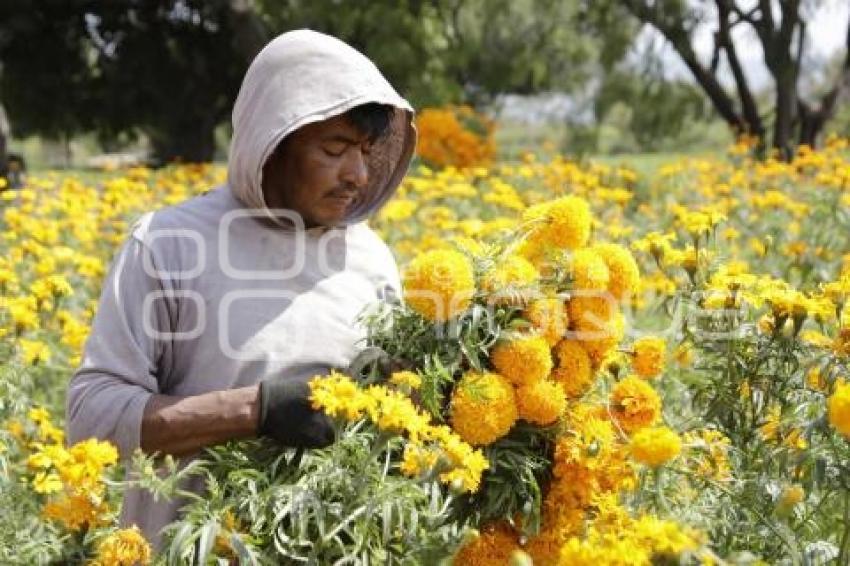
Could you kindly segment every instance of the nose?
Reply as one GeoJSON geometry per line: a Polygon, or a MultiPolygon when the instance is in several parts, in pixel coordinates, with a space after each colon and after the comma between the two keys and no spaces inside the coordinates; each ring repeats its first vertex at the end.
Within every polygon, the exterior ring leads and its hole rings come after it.
{"type": "Polygon", "coordinates": [[[360,189],[365,188],[368,184],[368,180],[369,173],[365,155],[358,149],[349,152],[349,157],[346,161],[342,173],[342,180],[360,189]]]}

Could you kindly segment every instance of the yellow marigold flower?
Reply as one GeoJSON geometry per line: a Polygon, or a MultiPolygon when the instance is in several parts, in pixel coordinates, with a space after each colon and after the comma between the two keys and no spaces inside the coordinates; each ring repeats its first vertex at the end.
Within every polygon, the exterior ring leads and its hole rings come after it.
{"type": "Polygon", "coordinates": [[[68,495],[47,503],[43,510],[44,517],[62,524],[68,530],[75,532],[85,528],[89,528],[106,523],[108,518],[109,508],[99,491],[93,492],[82,492],[68,495]]]}
{"type": "Polygon", "coordinates": [[[709,478],[722,481],[728,481],[731,477],[731,468],[728,457],[729,448],[732,443],[727,437],[718,431],[711,429],[702,429],[686,432],[684,440],[689,448],[689,453],[695,457],[695,467],[697,474],[709,478]]]}
{"type": "Polygon", "coordinates": [[[93,566],[135,566],[139,564],[144,565],[150,564],[151,558],[151,548],[135,524],[133,527],[116,531],[100,541],[97,546],[97,555],[93,562],[93,566]]]}
{"type": "Polygon", "coordinates": [[[71,447],[68,451],[70,455],[78,461],[84,461],[89,463],[94,467],[101,469],[118,462],[118,453],[116,447],[109,442],[91,438],[80,442],[71,447]]]}
{"type": "Polygon", "coordinates": [[[460,490],[472,493],[479,489],[481,476],[489,467],[489,461],[482,451],[473,449],[448,427],[442,426],[432,427],[430,431],[448,460],[455,468],[440,475],[440,481],[447,484],[458,486],[460,490]]]}
{"type": "Polygon", "coordinates": [[[569,398],[578,398],[586,392],[592,383],[594,378],[590,357],[579,341],[564,339],[556,345],[555,352],[558,362],[558,367],[552,372],[552,378],[560,384],[569,398]]]}
{"type": "Polygon", "coordinates": [[[588,337],[580,340],[583,346],[588,353],[595,368],[598,368],[623,339],[625,332],[625,319],[622,314],[618,313],[614,318],[606,323],[603,327],[590,329],[581,329],[588,337]]]}
{"type": "Polygon", "coordinates": [[[32,481],[32,485],[35,492],[42,494],[47,494],[59,492],[63,489],[63,484],[59,476],[54,472],[39,472],[32,481]]]}
{"type": "Polygon", "coordinates": [[[469,259],[460,252],[452,250],[436,250],[423,253],[411,262],[404,274],[404,290],[406,303],[415,311],[427,319],[436,322],[446,321],[467,310],[471,303],[475,290],[473,269],[469,259]]]}
{"type": "Polygon", "coordinates": [[[700,545],[700,534],[690,529],[686,529],[672,521],[658,518],[648,515],[643,515],[634,522],[632,536],[636,539],[656,557],[675,557],[686,551],[696,550],[700,545]]]}
{"type": "Polygon", "coordinates": [[[23,442],[25,437],[24,426],[20,421],[16,419],[5,421],[4,425],[6,429],[13,438],[19,442],[23,442]]]}
{"type": "Polygon", "coordinates": [[[608,268],[609,274],[608,290],[618,301],[629,297],[636,292],[640,283],[640,271],[633,255],[628,249],[620,245],[612,243],[600,243],[591,248],[602,258],[608,268]]]}
{"type": "Polygon", "coordinates": [[[781,494],[778,502],[781,507],[792,507],[805,499],[805,491],[803,487],[798,484],[793,484],[795,485],[786,486],[781,494]]]}
{"type": "Polygon", "coordinates": [[[498,374],[489,372],[468,372],[461,379],[456,386],[452,396],[450,413],[452,426],[462,439],[473,445],[487,445],[507,434],[518,417],[514,388],[506,378],[498,374]]]}
{"type": "Polygon", "coordinates": [[[73,289],[67,280],[63,275],[51,275],[46,278],[46,282],[51,292],[54,297],[65,297],[73,295],[73,289]]]}
{"type": "Polygon", "coordinates": [[[399,434],[406,431],[416,438],[420,435],[423,428],[428,426],[428,422],[417,410],[410,398],[398,391],[393,391],[381,386],[371,386],[366,391],[365,395],[375,400],[368,407],[370,419],[377,425],[380,430],[399,434]]]}
{"type": "Polygon", "coordinates": [[[584,199],[574,196],[567,196],[555,200],[530,207],[523,213],[523,219],[534,223],[530,238],[557,248],[568,249],[575,249],[585,246],[590,236],[592,217],[589,205],[584,199]]]}
{"type": "Polygon", "coordinates": [[[806,375],[806,383],[808,387],[816,391],[825,391],[827,387],[827,383],[824,375],[819,367],[815,366],[808,371],[806,375]]]}
{"type": "Polygon", "coordinates": [[[820,332],[810,329],[806,329],[800,332],[799,336],[802,341],[817,348],[828,349],[833,345],[833,340],[820,332]]]}
{"type": "Polygon", "coordinates": [[[516,293],[534,286],[541,275],[530,261],[520,255],[511,255],[502,259],[489,271],[483,277],[481,286],[484,290],[495,295],[497,300],[511,302],[516,293]]]}
{"type": "Polygon", "coordinates": [[[602,328],[613,319],[614,319],[619,312],[617,304],[609,298],[598,296],[577,296],[569,299],[568,306],[569,320],[577,330],[585,330],[596,331],[602,328]]]}
{"type": "Polygon", "coordinates": [[[423,475],[432,469],[437,464],[439,457],[439,452],[427,447],[425,447],[412,443],[408,443],[405,447],[403,454],[402,461],[399,467],[400,471],[405,475],[409,477],[418,477],[423,475]]]}
{"type": "MultiPolygon", "coordinates": [[[[452,469],[440,474],[440,480],[446,483],[457,484],[460,490],[470,492],[477,490],[480,484],[480,476],[489,465],[485,456],[464,442],[446,426],[432,426],[428,415],[418,410],[406,395],[382,386],[372,386],[364,391],[348,376],[333,372],[328,377],[318,376],[309,382],[311,391],[310,400],[313,408],[324,411],[331,415],[353,420],[367,418],[380,429],[400,435],[406,435],[410,445],[425,442],[435,442],[436,446],[426,446],[423,451],[441,449],[452,469]]],[[[415,453],[405,452],[402,471],[411,474],[424,464],[423,455],[415,453]]]]}
{"type": "Polygon", "coordinates": [[[396,198],[387,203],[381,210],[379,214],[379,218],[384,221],[395,222],[407,219],[415,212],[418,206],[417,202],[413,200],[400,198],[396,198]]]}
{"type": "Polygon", "coordinates": [[[681,451],[682,445],[681,439],[677,433],[667,427],[649,427],[638,430],[631,438],[629,446],[632,457],[637,461],[651,467],[658,467],[678,456],[681,451]]]}
{"type": "Polygon", "coordinates": [[[60,463],[54,457],[54,462],[63,481],[69,486],[82,491],[97,489],[102,480],[102,474],[107,467],[116,464],[118,457],[117,449],[110,443],[92,438],[72,446],[67,452],[68,458],[60,463]]]}
{"type": "Polygon", "coordinates": [[[33,407],[29,409],[27,416],[30,420],[39,425],[46,422],[50,422],[50,414],[45,408],[41,407],[33,407]]]}
{"type": "MultiPolygon", "coordinates": [[[[777,405],[773,405],[768,410],[766,417],[765,423],[759,427],[762,435],[765,440],[772,440],[778,437],[781,425],[781,408],[777,405]]],[[[748,384],[745,381],[744,385],[747,385],[747,396],[749,396],[750,389],[748,384]]]]}
{"type": "Polygon", "coordinates": [[[673,352],[673,358],[679,366],[683,368],[688,367],[692,364],[694,357],[693,349],[691,347],[688,343],[680,343],[673,352]]]}
{"type": "Polygon", "coordinates": [[[520,387],[516,391],[516,398],[519,418],[538,425],[549,425],[556,421],[564,412],[566,408],[566,395],[560,384],[547,379],[543,379],[520,387]]]}
{"type": "Polygon", "coordinates": [[[519,548],[518,537],[513,528],[505,522],[487,525],[481,528],[480,532],[462,546],[453,559],[453,566],[492,566],[509,564],[513,552],[519,548]]]}
{"type": "Polygon", "coordinates": [[[318,376],[309,381],[310,391],[310,399],[313,409],[322,410],[331,417],[342,418],[348,421],[355,421],[362,417],[368,408],[373,402],[350,377],[333,371],[329,376],[318,376]]]}
{"type": "Polygon", "coordinates": [[[547,297],[532,301],[524,311],[523,315],[546,340],[550,346],[556,345],[563,337],[568,328],[569,322],[564,301],[557,297],[547,297]]]}
{"type": "Polygon", "coordinates": [[[571,259],[571,269],[573,280],[574,288],[580,290],[603,290],[607,289],[610,277],[608,268],[603,258],[596,253],[593,248],[583,248],[575,251],[571,259]]]}
{"type": "Polygon", "coordinates": [[[389,379],[390,383],[399,386],[403,386],[413,390],[418,389],[421,385],[422,381],[420,376],[416,372],[410,371],[398,371],[392,373],[389,379]]]}
{"type": "Polygon", "coordinates": [[[630,434],[642,428],[655,424],[660,419],[661,405],[661,400],[655,389],[644,380],[635,376],[628,376],[613,387],[610,398],[610,409],[616,421],[623,430],[630,434]]]}
{"type": "Polygon", "coordinates": [[[634,344],[633,370],[640,376],[646,378],[653,378],[657,376],[662,372],[664,368],[666,344],[663,339],[654,337],[645,337],[636,341],[634,344]]]}
{"type": "Polygon", "coordinates": [[[498,343],[491,352],[491,360],[495,369],[516,386],[532,383],[548,376],[552,369],[552,359],[549,345],[542,336],[534,335],[524,335],[511,337],[498,343]]]}
{"type": "Polygon", "coordinates": [[[601,533],[592,528],[586,536],[571,536],[562,547],[559,559],[558,566],[604,566],[651,565],[651,550],[644,547],[641,543],[630,536],[625,536],[621,533],[601,533]]]}
{"type": "Polygon", "coordinates": [[[74,462],[74,458],[62,445],[52,444],[33,443],[32,446],[35,450],[27,459],[27,466],[32,469],[48,469],[52,467],[62,470],[69,464],[74,462]]]}
{"type": "Polygon", "coordinates": [[[18,343],[21,349],[21,354],[25,364],[30,365],[37,365],[41,363],[45,363],[49,361],[51,357],[51,352],[48,346],[43,342],[36,340],[20,339],[18,343]]]}
{"type": "Polygon", "coordinates": [[[850,384],[840,382],[836,384],[835,390],[828,400],[828,415],[829,421],[841,434],[850,439],[850,384]]]}

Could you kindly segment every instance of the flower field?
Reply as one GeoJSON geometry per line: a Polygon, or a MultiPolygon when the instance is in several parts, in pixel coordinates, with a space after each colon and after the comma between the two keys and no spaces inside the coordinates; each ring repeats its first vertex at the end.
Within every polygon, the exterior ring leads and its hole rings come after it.
{"type": "Polygon", "coordinates": [[[205,164],[115,171],[96,183],[51,173],[31,177],[25,189],[0,193],[0,564],[299,563],[626,565],[653,564],[849,564],[850,558],[850,313],[850,149],[846,140],[831,139],[818,151],[802,148],[791,162],[754,159],[746,139],[716,157],[672,162],[649,174],[544,154],[505,164],[492,160],[492,149],[462,149],[477,142],[459,137],[430,155],[461,151],[459,166],[415,165],[394,199],[370,223],[392,248],[403,273],[404,303],[382,304],[363,316],[369,343],[354,365],[311,382],[313,404],[336,419],[338,442],[313,452],[282,451],[261,440],[217,446],[187,468],[139,454],[132,462],[120,462],[113,446],[93,440],[65,447],[62,429],[65,386],[81,354],[109,261],[138,215],[201,193],[224,180],[224,168],[205,164]],[[189,499],[184,517],[170,528],[163,552],[155,552],[136,529],[116,525],[121,490],[127,485],[121,468],[133,469],[133,482],[167,496],[179,495],[190,475],[206,481],[207,497],[189,499]]]}

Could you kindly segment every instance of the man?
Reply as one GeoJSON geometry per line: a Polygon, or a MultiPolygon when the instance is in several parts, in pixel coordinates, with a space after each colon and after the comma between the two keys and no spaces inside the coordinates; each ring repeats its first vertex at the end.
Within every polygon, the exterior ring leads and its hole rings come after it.
{"type": "MultiPolygon", "coordinates": [[[[333,441],[327,418],[309,408],[307,378],[349,365],[356,354],[365,331],[354,323],[364,307],[400,292],[398,270],[387,246],[362,222],[388,201],[405,173],[415,145],[412,110],[367,58],[338,39],[303,29],[279,36],[260,52],[247,71],[234,108],[227,184],[179,205],[144,215],[111,265],[80,367],[70,383],[67,400],[68,440],[72,443],[92,436],[113,441],[124,459],[136,449],[190,457],[202,448],[234,439],[268,435],[286,446],[317,447],[333,441]]],[[[138,525],[154,544],[160,544],[160,529],[177,517],[179,502],[156,502],[142,489],[126,492],[121,523],[138,525]]]]}

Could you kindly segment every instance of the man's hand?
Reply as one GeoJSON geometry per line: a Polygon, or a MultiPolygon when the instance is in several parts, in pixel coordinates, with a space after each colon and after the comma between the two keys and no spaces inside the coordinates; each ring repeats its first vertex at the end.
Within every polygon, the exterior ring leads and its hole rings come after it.
{"type": "Polygon", "coordinates": [[[274,379],[261,382],[259,386],[259,414],[258,433],[273,438],[283,446],[301,448],[320,448],[330,445],[334,440],[335,434],[331,418],[323,412],[313,409],[308,398],[310,391],[309,386],[306,382],[295,379],[274,379]]]}

